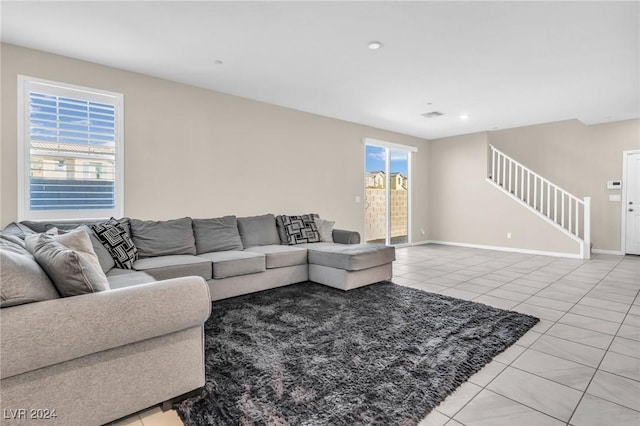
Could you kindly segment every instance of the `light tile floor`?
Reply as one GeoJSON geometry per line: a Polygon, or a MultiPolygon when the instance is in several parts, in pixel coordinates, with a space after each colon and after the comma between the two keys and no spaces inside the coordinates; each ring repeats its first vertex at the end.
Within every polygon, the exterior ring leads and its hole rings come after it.
{"type": "MultiPolygon", "coordinates": [[[[421,422],[419,426],[502,426],[528,426],[561,425],[567,426],[640,425],[640,261],[640,257],[596,255],[588,261],[436,245],[424,245],[397,249],[393,281],[398,284],[530,314],[541,318],[540,323],[461,386],[421,422]]],[[[119,426],[177,426],[182,424],[175,411],[162,412],[156,408],[115,423],[119,426]]]]}

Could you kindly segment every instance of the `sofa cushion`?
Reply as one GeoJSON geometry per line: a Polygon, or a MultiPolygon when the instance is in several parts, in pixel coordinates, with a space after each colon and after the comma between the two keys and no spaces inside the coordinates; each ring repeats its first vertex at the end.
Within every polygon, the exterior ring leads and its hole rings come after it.
{"type": "Polygon", "coordinates": [[[198,255],[197,257],[208,260],[213,263],[213,278],[218,279],[261,272],[266,271],[266,262],[264,254],[246,251],[223,251],[221,252],[215,252],[198,255]]]}
{"type": "Polygon", "coordinates": [[[192,222],[197,254],[219,251],[234,250],[242,250],[243,246],[238,229],[237,220],[235,216],[224,216],[224,217],[208,219],[193,219],[192,222]]]}
{"type": "Polygon", "coordinates": [[[156,257],[138,259],[134,264],[134,269],[138,271],[143,271],[152,276],[158,280],[162,280],[186,276],[199,276],[205,279],[212,279],[212,266],[210,261],[195,256],[187,255],[169,255],[156,257]]]}
{"type": "Polygon", "coordinates": [[[111,289],[115,289],[127,287],[135,285],[151,283],[156,281],[156,279],[150,275],[144,272],[125,269],[114,268],[106,274],[111,289]]]}
{"type": "Polygon", "coordinates": [[[261,253],[265,255],[266,259],[266,268],[269,269],[306,264],[307,262],[307,249],[298,247],[278,245],[270,245],[266,246],[253,247],[246,250],[248,252],[261,253]]]}
{"type": "Polygon", "coordinates": [[[112,218],[111,220],[102,223],[91,225],[91,229],[93,233],[108,251],[117,267],[123,269],[132,269],[134,261],[138,259],[138,251],[132,240],[123,225],[112,218]]]}
{"type": "Polygon", "coordinates": [[[81,228],[61,235],[55,236],[44,234],[39,235],[33,250],[34,257],[50,278],[61,296],[66,297],[109,290],[108,280],[101,267],[92,246],[88,233],[81,228]]]}
{"type": "Polygon", "coordinates": [[[22,246],[12,241],[12,234],[7,238],[3,235],[0,239],[0,307],[3,308],[22,304],[59,298],[59,294],[49,278],[30,253],[22,246]]]}
{"type": "Polygon", "coordinates": [[[130,219],[132,238],[134,243],[138,250],[140,258],[153,257],[171,255],[196,255],[196,250],[191,218],[185,216],[184,218],[162,221],[146,221],[135,219],[130,219]]]}
{"type": "MultiPolygon", "coordinates": [[[[93,220],[87,220],[83,221],[71,220],[64,220],[52,222],[42,221],[23,221],[18,224],[25,226],[37,233],[43,233],[54,227],[60,230],[69,230],[74,229],[82,225],[86,225],[89,226],[104,222],[102,219],[97,219],[93,220]]],[[[119,219],[111,218],[121,224],[129,236],[131,236],[130,231],[130,218],[124,217],[119,219]]]]}
{"type": "Polygon", "coordinates": [[[319,217],[314,217],[314,222],[318,231],[320,238],[320,242],[327,242],[334,243],[333,236],[333,232],[335,221],[331,221],[323,219],[319,217]]]}
{"type": "Polygon", "coordinates": [[[380,245],[358,244],[347,245],[341,244],[319,243],[321,244],[310,244],[306,245],[308,252],[308,261],[309,263],[351,271],[361,270],[390,263],[395,260],[395,251],[394,247],[380,245]]]}
{"type": "Polygon", "coordinates": [[[260,216],[246,217],[237,218],[239,232],[244,248],[267,245],[275,245],[280,244],[280,240],[276,226],[275,216],[272,213],[260,216]]]}
{"type": "Polygon", "coordinates": [[[287,244],[292,245],[296,244],[320,242],[320,237],[315,224],[313,214],[304,214],[306,215],[292,216],[281,215],[281,222],[287,238],[287,244]]]}

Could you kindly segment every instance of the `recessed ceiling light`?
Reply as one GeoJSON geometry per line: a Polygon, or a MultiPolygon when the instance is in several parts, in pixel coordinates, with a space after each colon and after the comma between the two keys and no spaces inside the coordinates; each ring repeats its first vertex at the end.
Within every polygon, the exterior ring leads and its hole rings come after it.
{"type": "Polygon", "coordinates": [[[382,47],[382,43],[378,41],[372,41],[368,43],[368,48],[372,50],[376,50],[382,47]]]}
{"type": "Polygon", "coordinates": [[[462,120],[467,120],[469,119],[469,115],[465,114],[462,114],[458,117],[462,120]]]}

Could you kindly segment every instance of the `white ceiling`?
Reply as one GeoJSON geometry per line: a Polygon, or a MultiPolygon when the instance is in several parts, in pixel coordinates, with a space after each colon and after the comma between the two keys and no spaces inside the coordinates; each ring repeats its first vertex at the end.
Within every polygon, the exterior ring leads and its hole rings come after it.
{"type": "Polygon", "coordinates": [[[576,118],[588,124],[640,117],[640,2],[621,2],[305,2],[18,2],[2,1],[2,41],[77,58],[309,112],[430,139],[460,134],[576,118]],[[428,119],[419,115],[433,110],[445,113],[442,117],[428,119]],[[384,47],[375,51],[366,48],[369,41],[380,40],[384,47]],[[470,116],[465,122],[458,117],[464,113],[470,116]]]}

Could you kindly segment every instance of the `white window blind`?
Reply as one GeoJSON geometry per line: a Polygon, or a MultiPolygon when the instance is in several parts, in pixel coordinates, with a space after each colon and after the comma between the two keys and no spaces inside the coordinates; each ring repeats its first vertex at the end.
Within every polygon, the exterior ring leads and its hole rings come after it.
{"type": "Polygon", "coordinates": [[[122,95],[108,92],[40,80],[21,76],[18,86],[22,89],[21,124],[19,163],[23,165],[20,195],[20,219],[83,218],[122,216],[122,198],[122,95]]]}

